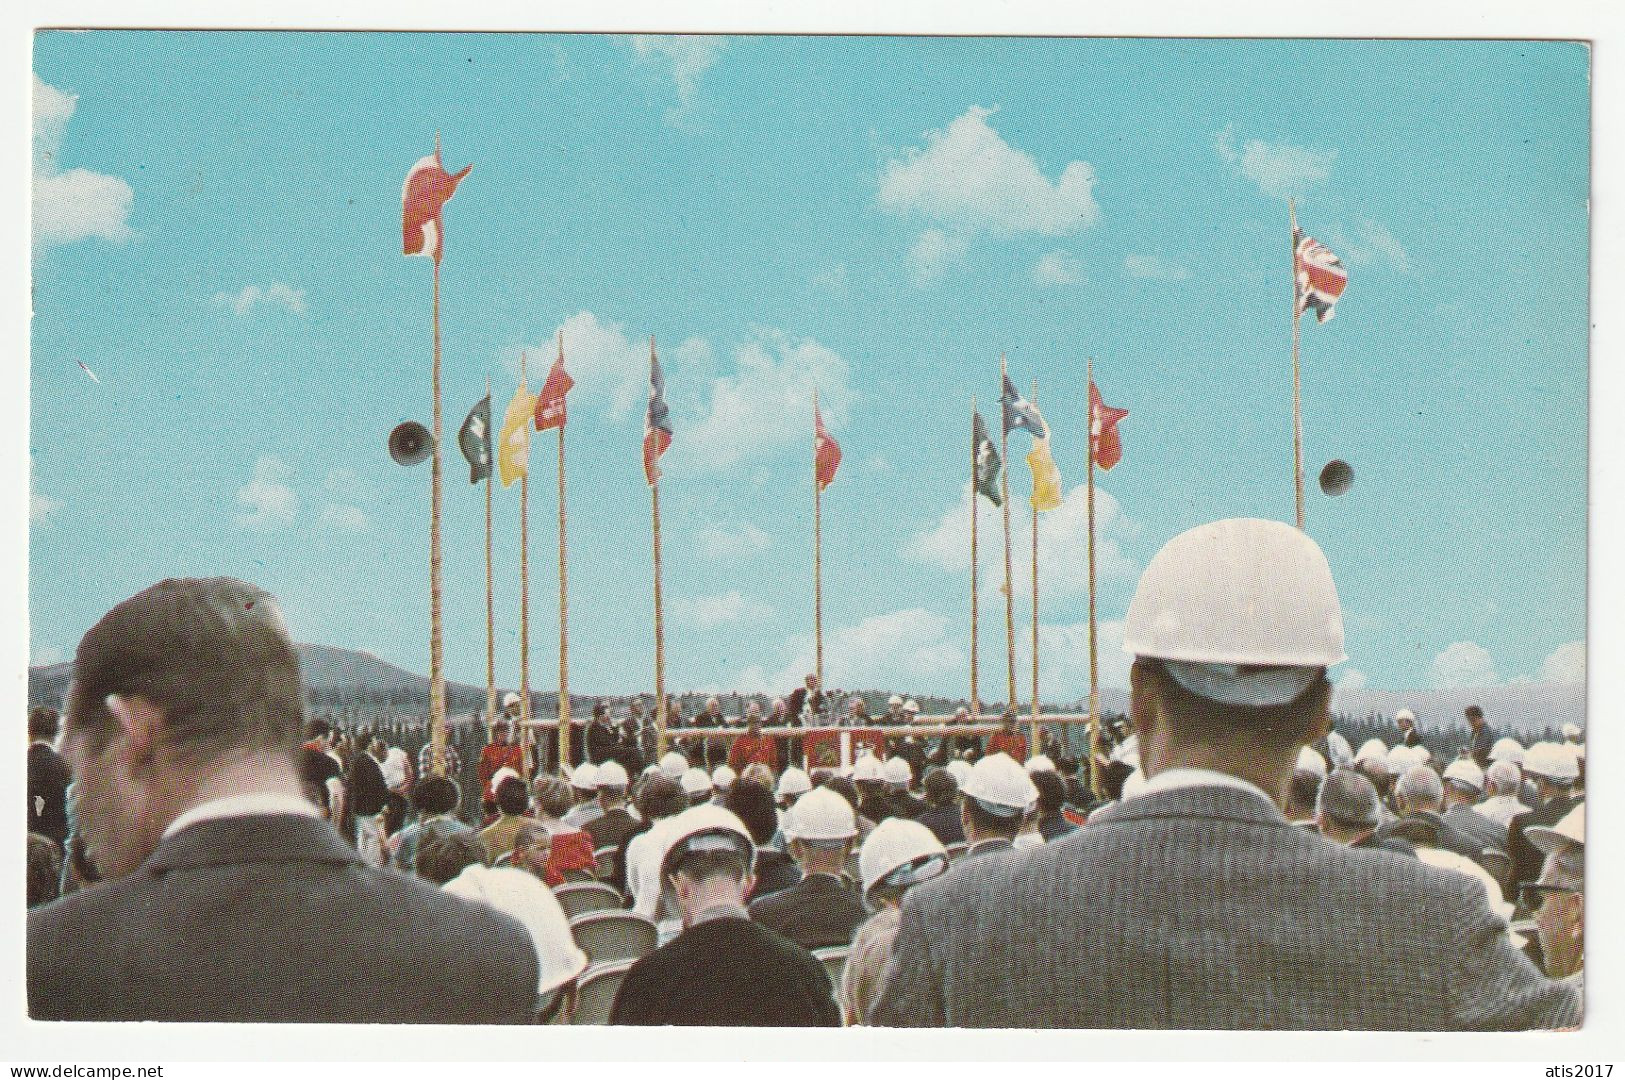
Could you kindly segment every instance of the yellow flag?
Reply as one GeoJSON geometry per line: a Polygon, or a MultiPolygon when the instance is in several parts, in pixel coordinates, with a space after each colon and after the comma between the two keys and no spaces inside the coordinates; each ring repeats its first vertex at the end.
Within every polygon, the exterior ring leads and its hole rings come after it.
{"type": "Polygon", "coordinates": [[[1061,477],[1050,451],[1047,430],[1044,438],[1034,438],[1033,448],[1026,458],[1033,475],[1033,492],[1031,503],[1035,510],[1044,511],[1056,509],[1062,505],[1061,477]]]}
{"type": "Polygon", "coordinates": [[[530,429],[536,400],[522,381],[514,397],[507,408],[501,430],[498,448],[498,472],[504,487],[527,474],[530,442],[530,429]]]}

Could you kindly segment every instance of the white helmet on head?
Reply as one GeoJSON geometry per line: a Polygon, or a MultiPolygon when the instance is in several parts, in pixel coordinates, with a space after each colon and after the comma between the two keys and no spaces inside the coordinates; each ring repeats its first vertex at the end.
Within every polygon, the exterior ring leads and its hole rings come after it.
{"type": "Polygon", "coordinates": [[[841,795],[827,787],[817,787],[800,796],[784,819],[783,829],[786,840],[799,840],[813,842],[831,842],[851,839],[858,834],[855,812],[841,795]]]}
{"type": "Polygon", "coordinates": [[[1395,714],[1395,722],[1398,723],[1404,721],[1415,723],[1416,717],[1413,711],[1408,708],[1401,708],[1395,714]]]}
{"type": "Polygon", "coordinates": [[[1578,725],[1571,722],[1565,722],[1561,728],[1561,733],[1564,739],[1569,740],[1575,740],[1579,739],[1582,733],[1578,725]]]}
{"type": "Polygon", "coordinates": [[[974,800],[986,812],[1000,818],[1018,818],[1026,813],[1037,800],[1038,791],[1024,768],[1008,755],[1001,752],[983,757],[977,761],[961,787],[962,794],[974,800]]]}
{"type": "Polygon", "coordinates": [[[1496,741],[1490,750],[1489,758],[1492,762],[1509,761],[1520,766],[1524,763],[1525,751],[1522,745],[1514,738],[1507,736],[1496,741]]]}
{"type": "Polygon", "coordinates": [[[1305,745],[1300,750],[1296,765],[1297,770],[1310,772],[1320,777],[1324,777],[1328,770],[1326,758],[1309,746],[1305,745]]]}
{"type": "Polygon", "coordinates": [[[1026,764],[1026,769],[1029,775],[1041,772],[1058,772],[1057,768],[1054,762],[1048,756],[1040,754],[1029,759],[1026,764]]]}
{"type": "Polygon", "coordinates": [[[1583,848],[1585,841],[1585,802],[1580,802],[1554,826],[1530,826],[1525,831],[1526,838],[1544,854],[1552,854],[1572,844],[1583,848]]]}
{"type": "Polygon", "coordinates": [[[1285,704],[1300,696],[1328,667],[1346,660],[1340,603],[1328,564],[1318,545],[1302,531],[1281,522],[1238,517],[1201,526],[1176,536],[1159,551],[1142,575],[1126,616],[1123,650],[1131,655],[1156,658],[1175,681],[1192,694],[1220,703],[1255,707],[1285,704]]]}
{"type": "Polygon", "coordinates": [[[737,774],[728,764],[721,764],[711,773],[711,780],[714,787],[718,789],[729,789],[737,780],[737,774]]]}
{"type": "Polygon", "coordinates": [[[913,782],[912,768],[906,760],[900,757],[894,756],[886,761],[883,768],[883,775],[886,782],[890,785],[907,787],[913,782]]]}
{"type": "Polygon", "coordinates": [[[674,750],[666,753],[660,760],[658,764],[659,772],[668,779],[679,782],[683,774],[689,767],[689,763],[686,757],[680,752],[674,750]]]}
{"type": "Polygon", "coordinates": [[[1448,783],[1453,783],[1477,793],[1483,793],[1485,776],[1483,770],[1470,758],[1457,758],[1448,764],[1443,773],[1443,780],[1448,783]]]}
{"type": "Polygon", "coordinates": [[[1524,771],[1528,774],[1557,783],[1570,783],[1578,778],[1579,772],[1577,760],[1569,750],[1560,744],[1549,742],[1537,742],[1526,751],[1523,765],[1524,771]]]}
{"type": "Polygon", "coordinates": [[[1362,743],[1354,758],[1354,765],[1378,766],[1385,763],[1388,756],[1388,749],[1385,743],[1379,738],[1371,738],[1362,743]]]}
{"type": "Polygon", "coordinates": [[[629,779],[626,769],[619,762],[611,760],[599,765],[597,771],[597,787],[602,788],[624,788],[629,784],[629,779]]]}
{"type": "Polygon", "coordinates": [[[791,797],[805,793],[811,790],[812,786],[810,778],[806,772],[798,767],[793,766],[784,770],[779,779],[776,790],[776,795],[781,799],[791,797]]]}
{"type": "Polygon", "coordinates": [[[662,880],[676,871],[686,856],[703,851],[732,851],[741,854],[748,869],[754,857],[755,845],[747,828],[733,812],[714,804],[705,803],[689,808],[662,822],[660,837],[660,875],[662,880]]]}
{"type": "Polygon", "coordinates": [[[680,785],[684,793],[691,798],[704,797],[709,796],[712,790],[712,784],[709,776],[704,770],[697,767],[692,767],[685,770],[680,779],[680,785]]]}
{"type": "Polygon", "coordinates": [[[962,787],[972,770],[971,764],[962,758],[954,758],[946,764],[945,769],[955,780],[957,784],[962,787]]]}
{"type": "Polygon", "coordinates": [[[532,874],[518,868],[506,867],[491,868],[475,864],[466,868],[455,878],[442,887],[445,892],[463,899],[483,903],[518,920],[529,933],[539,962],[538,993],[547,993],[577,977],[588,965],[588,957],[574,941],[567,917],[551,890],[532,874]]]}
{"type": "Polygon", "coordinates": [[[570,783],[573,788],[586,791],[595,790],[599,783],[599,769],[591,763],[584,762],[573,770],[570,776],[570,783]]]}
{"type": "Polygon", "coordinates": [[[507,708],[513,706],[521,704],[521,699],[519,694],[510,691],[505,694],[502,701],[503,708],[507,708]]]}
{"type": "Polygon", "coordinates": [[[1327,743],[1332,765],[1336,767],[1343,767],[1352,763],[1354,759],[1354,752],[1347,739],[1337,731],[1333,730],[1327,734],[1327,743]]]}
{"type": "Polygon", "coordinates": [[[853,779],[858,782],[885,782],[884,766],[872,753],[865,752],[853,762],[853,779]]]}
{"type": "Polygon", "coordinates": [[[863,893],[867,898],[874,887],[904,888],[939,875],[948,870],[948,859],[944,846],[930,829],[917,821],[893,817],[882,822],[871,831],[859,852],[859,869],[863,893]]]}
{"type": "Polygon", "coordinates": [[[903,710],[908,713],[917,714],[920,712],[920,705],[913,699],[909,699],[904,703],[903,710]]]}
{"type": "Polygon", "coordinates": [[[902,707],[904,704],[904,699],[899,695],[893,694],[888,701],[888,706],[902,707]]]}

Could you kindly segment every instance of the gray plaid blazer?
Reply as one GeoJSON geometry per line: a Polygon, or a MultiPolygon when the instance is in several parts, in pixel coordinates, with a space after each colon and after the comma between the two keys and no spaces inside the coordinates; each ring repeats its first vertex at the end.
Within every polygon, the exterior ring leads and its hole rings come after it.
{"type": "Polygon", "coordinates": [[[1489,908],[1480,883],[1385,851],[1354,851],[1289,824],[1273,806],[1246,791],[1206,785],[1154,793],[1114,806],[1085,828],[1042,848],[974,859],[907,894],[889,977],[868,1021],[885,1026],[1367,1030],[1457,1030],[1559,1028],[1580,1023],[1579,993],[1547,978],[1507,940],[1505,922],[1489,908]]]}

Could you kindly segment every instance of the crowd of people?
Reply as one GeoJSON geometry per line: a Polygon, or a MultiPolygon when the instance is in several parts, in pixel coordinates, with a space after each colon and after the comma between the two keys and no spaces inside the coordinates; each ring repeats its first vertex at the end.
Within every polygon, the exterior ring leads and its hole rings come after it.
{"type": "Polygon", "coordinates": [[[1585,749],[1578,727],[1525,746],[1470,709],[1463,744],[1435,754],[1408,709],[1357,748],[1330,723],[1328,668],[1344,660],[1340,609],[1325,557],[1302,532],[1277,523],[1233,519],[1175,537],[1146,569],[1125,622],[1133,709],[1092,760],[1050,737],[1032,748],[1011,713],[993,735],[901,736],[840,762],[808,761],[801,739],[763,735],[765,726],[813,726],[838,711],[860,726],[909,722],[912,703],[898,696],[874,719],[860,696],[839,711],[815,681],[730,723],[711,700],[688,725],[720,730],[657,747],[645,711],[594,709],[573,762],[517,740],[511,698],[474,762],[432,741],[415,754],[380,732],[342,731],[302,713],[297,656],[271,596],[231,579],[166,581],[116,606],[81,642],[65,712],[30,711],[28,1000],[35,1019],[628,1024],[1370,1029],[1529,1029],[1578,1025],[1583,973],[1585,749]],[[591,927],[646,929],[638,948],[605,954],[591,927]]]}

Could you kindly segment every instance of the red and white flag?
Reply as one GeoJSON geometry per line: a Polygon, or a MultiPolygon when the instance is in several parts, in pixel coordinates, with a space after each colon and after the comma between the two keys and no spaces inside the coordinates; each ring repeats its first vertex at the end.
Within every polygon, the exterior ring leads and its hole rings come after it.
{"type": "Polygon", "coordinates": [[[661,476],[658,461],[671,445],[673,434],[669,409],[664,398],[664,376],[654,352],[654,343],[651,337],[650,380],[650,392],[643,446],[643,462],[647,481],[652,487],[661,476]]]}
{"type": "Polygon", "coordinates": [[[534,413],[535,429],[539,431],[557,427],[562,428],[567,422],[566,395],[575,383],[564,367],[564,360],[562,353],[553,365],[537,398],[534,413]]]}
{"type": "Polygon", "coordinates": [[[420,160],[410,170],[403,186],[403,253],[408,256],[423,255],[439,261],[443,250],[442,206],[451,198],[460,182],[471,171],[471,164],[456,174],[448,174],[442,165],[438,143],[435,153],[420,160]]]}
{"type": "Polygon", "coordinates": [[[1296,292],[1296,313],[1299,317],[1307,310],[1314,309],[1318,322],[1325,323],[1333,317],[1335,303],[1346,287],[1349,276],[1339,258],[1321,243],[1295,229],[1294,234],[1294,253],[1296,292]]]}
{"type": "Polygon", "coordinates": [[[1097,386],[1091,381],[1090,390],[1090,430],[1091,450],[1095,465],[1108,471],[1122,459],[1121,439],[1117,427],[1118,422],[1129,414],[1128,410],[1111,407],[1104,403],[1097,386]]]}
{"type": "Polygon", "coordinates": [[[815,409],[815,477],[819,490],[825,489],[833,480],[841,461],[841,451],[839,445],[828,433],[821,418],[821,413],[815,409]]]}

